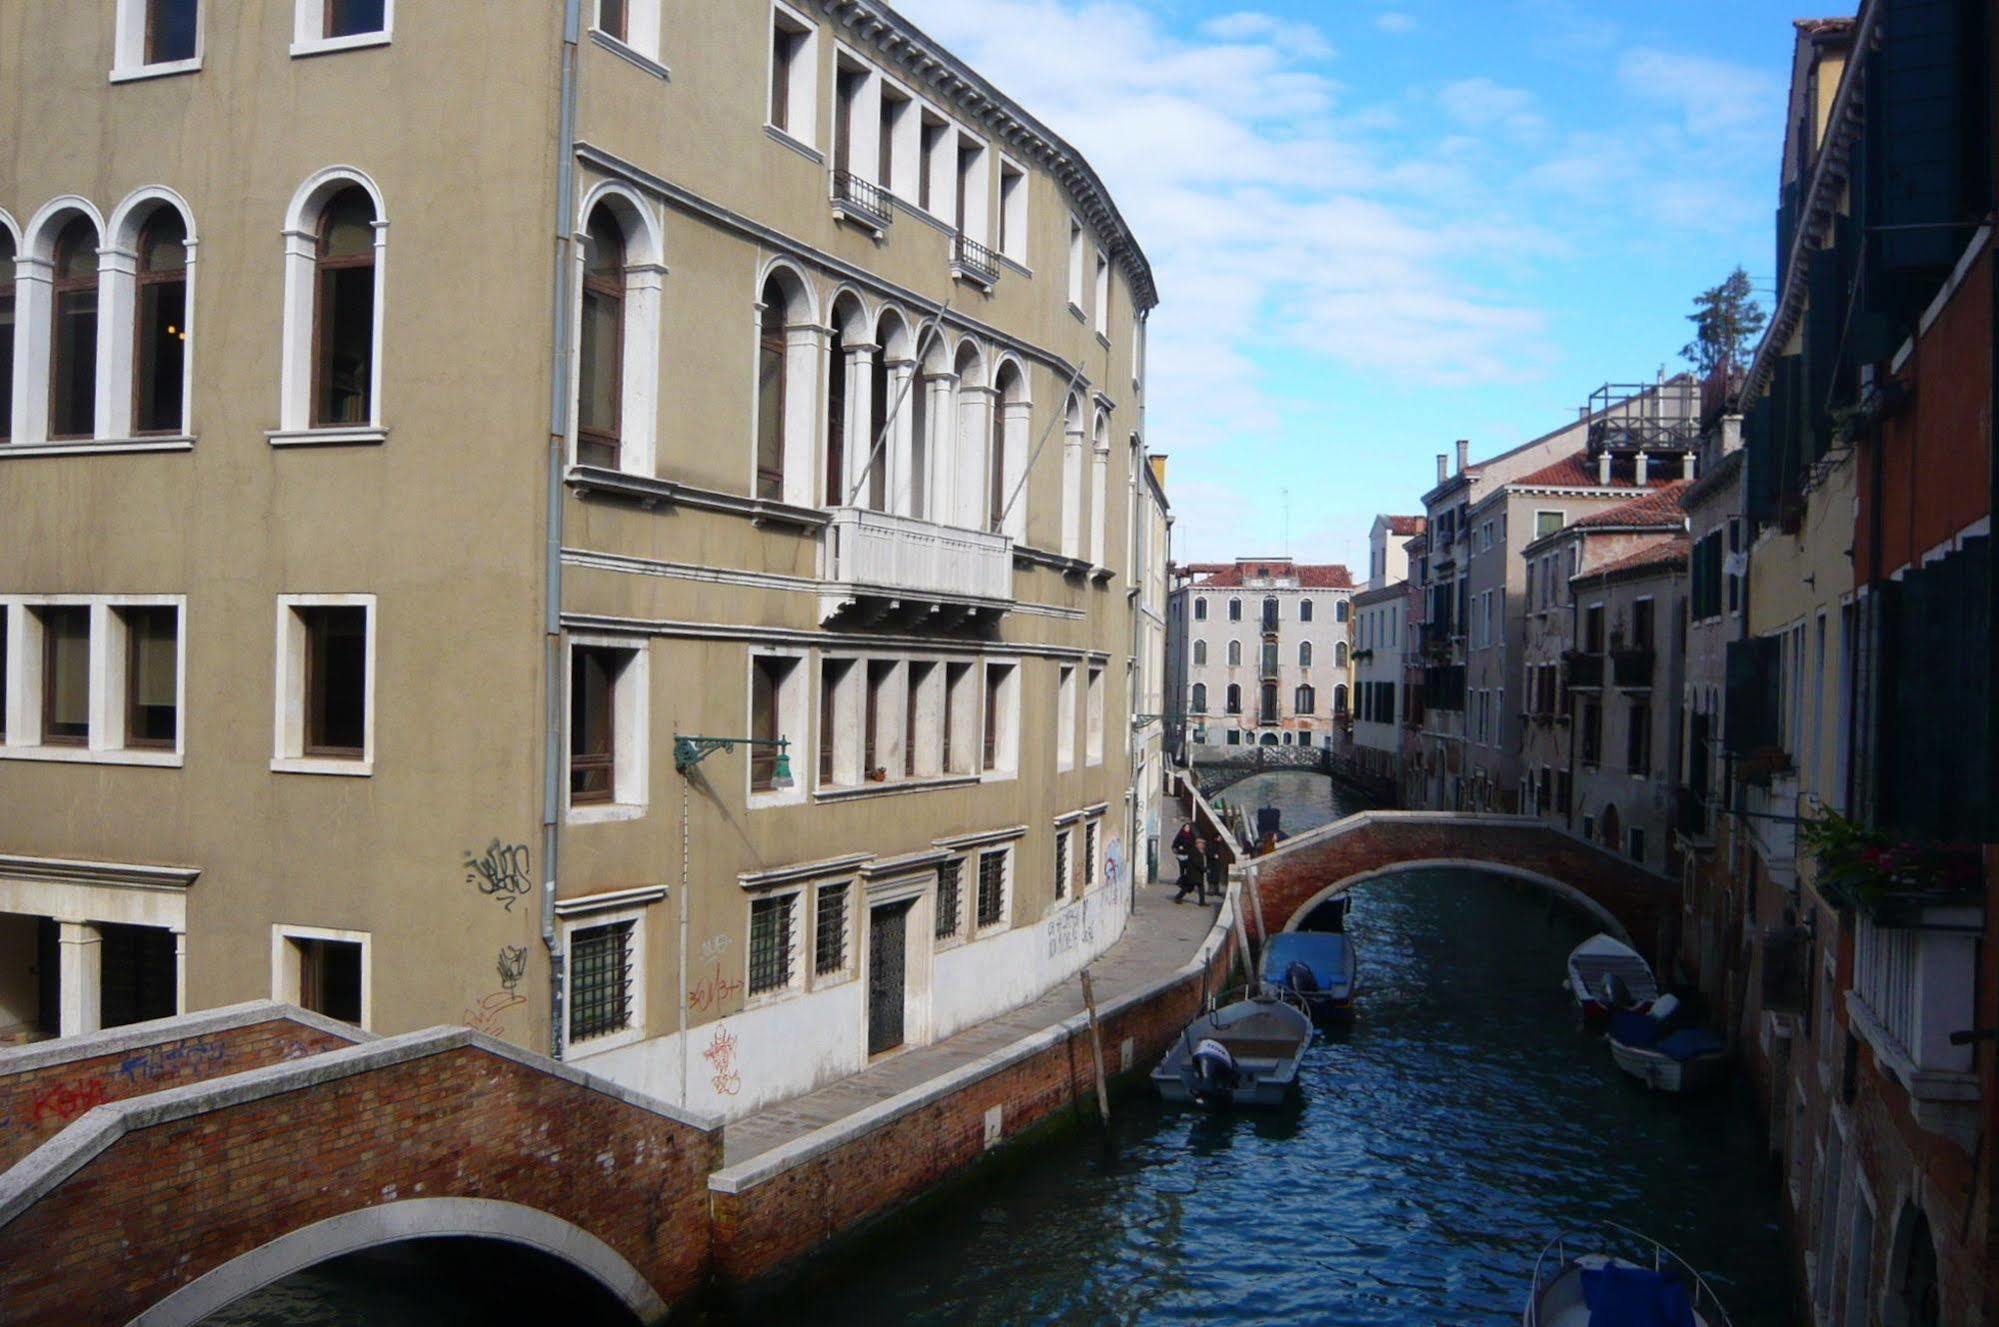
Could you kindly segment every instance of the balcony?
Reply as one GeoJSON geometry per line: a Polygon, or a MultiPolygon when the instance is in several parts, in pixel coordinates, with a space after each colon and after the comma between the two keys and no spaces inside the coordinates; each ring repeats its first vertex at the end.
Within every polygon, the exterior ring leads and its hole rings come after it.
{"type": "Polygon", "coordinates": [[[1612,655],[1615,686],[1622,689],[1648,689],[1652,687],[1656,656],[1656,652],[1649,648],[1621,648],[1614,651],[1612,655]]]}
{"type": "Polygon", "coordinates": [[[1000,272],[999,257],[994,251],[971,239],[961,231],[956,234],[953,245],[951,271],[953,278],[970,282],[989,292],[996,285],[1000,272]]]}
{"type": "Polygon", "coordinates": [[[878,240],[882,239],[888,226],[894,221],[893,195],[880,186],[842,169],[833,174],[833,208],[836,218],[851,222],[868,231],[878,240]]]}
{"type": "Polygon", "coordinates": [[[822,537],[821,576],[821,618],[824,623],[840,618],[852,624],[873,625],[890,622],[900,626],[951,629],[971,622],[994,622],[1012,606],[1012,540],[1003,535],[949,526],[862,508],[834,508],[822,537]]]}
{"type": "Polygon", "coordinates": [[[1603,655],[1569,651],[1563,656],[1568,668],[1567,686],[1572,690],[1584,689],[1589,690],[1601,689],[1603,684],[1604,660],[1603,655]]]}
{"type": "Polygon", "coordinates": [[[1863,917],[1856,924],[1853,986],[1845,995],[1850,1024],[1909,1093],[1912,1116],[1925,1128],[1968,1144],[1976,1135],[1979,1093],[1973,1045],[1952,1043],[1951,1034],[1976,1026],[1977,952],[1983,924],[1982,911],[1974,906],[1929,908],[1919,930],[1882,927],[1863,917]]]}

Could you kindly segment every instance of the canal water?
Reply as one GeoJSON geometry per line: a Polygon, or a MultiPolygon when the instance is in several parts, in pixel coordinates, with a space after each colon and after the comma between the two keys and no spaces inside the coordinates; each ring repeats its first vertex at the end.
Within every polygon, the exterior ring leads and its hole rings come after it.
{"type": "MultiPolygon", "coordinates": [[[[1777,1183],[1742,1085],[1688,1101],[1653,1095],[1615,1071],[1601,1041],[1579,1031],[1561,983],[1565,953],[1594,929],[1587,919],[1522,884],[1467,872],[1427,870],[1373,880],[1357,891],[1349,926],[1360,956],[1363,987],[1354,1019],[1311,1049],[1295,1108],[1218,1117],[1168,1108],[1142,1092],[1118,1098],[1109,1143],[1096,1132],[1049,1142],[1013,1159],[1007,1170],[928,1203],[819,1267],[775,1299],[703,1320],[714,1327],[812,1322],[815,1327],[877,1327],[881,1324],[1334,1324],[1451,1327],[1518,1323],[1536,1254],[1552,1235],[1613,1220],[1651,1233],[1709,1275],[1738,1327],[1789,1323],[1791,1298],[1777,1223],[1777,1183]]],[[[310,1273],[227,1313],[229,1324],[366,1322],[392,1327],[460,1320],[370,1277],[310,1273]]],[[[1263,775],[1230,791],[1239,806],[1278,805],[1292,833],[1359,808],[1318,775],[1288,771],[1263,775]]]]}

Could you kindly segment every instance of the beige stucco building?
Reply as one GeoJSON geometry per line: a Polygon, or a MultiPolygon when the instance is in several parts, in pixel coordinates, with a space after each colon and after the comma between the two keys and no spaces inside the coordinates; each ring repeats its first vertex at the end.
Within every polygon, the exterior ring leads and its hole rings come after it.
{"type": "Polygon", "coordinates": [[[1048,128],[877,0],[466,6],[288,0],[47,6],[3,0],[0,43],[0,375],[0,621],[6,628],[0,814],[0,1027],[37,1035],[276,994],[388,1032],[463,1021],[692,1106],[736,1114],[1012,1005],[1067,975],[1122,931],[1139,808],[1130,727],[1136,649],[1162,639],[1164,492],[1143,479],[1144,316],[1156,299],[1147,260],[1092,168],[1048,128]],[[688,737],[760,739],[711,751],[688,737]]]}

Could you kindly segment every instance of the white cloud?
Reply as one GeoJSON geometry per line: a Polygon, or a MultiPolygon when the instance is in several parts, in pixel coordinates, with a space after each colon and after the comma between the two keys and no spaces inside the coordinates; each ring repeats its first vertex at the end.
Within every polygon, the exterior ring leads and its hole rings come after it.
{"type": "Polygon", "coordinates": [[[1225,42],[1251,42],[1266,41],[1298,59],[1325,59],[1333,56],[1333,48],[1318,29],[1309,24],[1284,19],[1262,12],[1241,11],[1208,20],[1199,26],[1202,34],[1225,42]]]}
{"type": "Polygon", "coordinates": [[[1536,99],[1525,90],[1504,86],[1489,78],[1480,76],[1447,83],[1438,92],[1438,102],[1447,113],[1460,124],[1475,130],[1497,129],[1517,137],[1530,138],[1547,129],[1547,121],[1534,108],[1536,99]]]}
{"type": "Polygon", "coordinates": [[[1781,106],[1784,88],[1767,72],[1720,60],[1647,48],[1636,48],[1625,53],[1617,65],[1620,84],[1634,97],[1678,109],[1687,133],[1702,139],[1754,137],[1758,143],[1767,141],[1772,108],[1781,106]]]}
{"type": "Polygon", "coordinates": [[[1380,31],[1393,35],[1400,35],[1412,32],[1418,25],[1413,15],[1397,11],[1390,11],[1378,15],[1374,21],[1374,26],[1380,31]]]}

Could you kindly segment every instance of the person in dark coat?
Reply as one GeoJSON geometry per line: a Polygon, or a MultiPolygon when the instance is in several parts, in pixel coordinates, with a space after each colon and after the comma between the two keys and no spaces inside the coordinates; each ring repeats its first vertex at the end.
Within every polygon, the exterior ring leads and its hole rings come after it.
{"type": "Polygon", "coordinates": [[[1207,901],[1206,894],[1212,892],[1217,903],[1225,896],[1229,862],[1227,854],[1222,845],[1218,842],[1212,845],[1206,859],[1206,888],[1200,900],[1204,905],[1207,901]]]}
{"type": "Polygon", "coordinates": [[[1181,872],[1178,884],[1178,890],[1173,900],[1176,904],[1182,902],[1189,892],[1199,893],[1204,889],[1207,846],[1203,838],[1194,836],[1188,854],[1181,858],[1181,872]]]}

